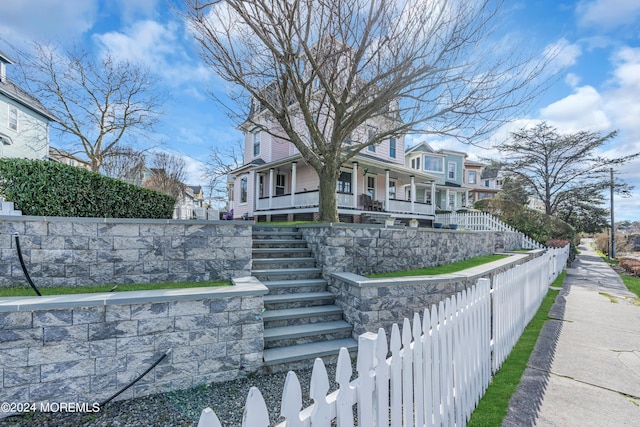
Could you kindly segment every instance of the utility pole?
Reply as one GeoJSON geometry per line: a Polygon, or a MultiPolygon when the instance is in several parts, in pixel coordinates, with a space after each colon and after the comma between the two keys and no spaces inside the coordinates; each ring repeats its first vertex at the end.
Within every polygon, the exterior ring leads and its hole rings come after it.
{"type": "Polygon", "coordinates": [[[613,168],[610,168],[610,199],[611,209],[610,207],[611,213],[611,243],[610,258],[614,260],[616,256],[615,253],[615,233],[614,210],[614,177],[613,168]]]}

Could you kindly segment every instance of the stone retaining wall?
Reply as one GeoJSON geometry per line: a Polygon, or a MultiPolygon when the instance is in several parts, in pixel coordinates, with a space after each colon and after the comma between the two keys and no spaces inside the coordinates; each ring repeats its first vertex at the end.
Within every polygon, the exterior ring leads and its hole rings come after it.
{"type": "Polygon", "coordinates": [[[267,288],[254,278],[247,278],[233,286],[214,288],[197,288],[163,291],[144,291],[26,298],[22,297],[0,299],[0,402],[101,402],[116,393],[142,373],[171,348],[171,352],[157,367],[117,398],[124,399],[233,379],[243,373],[255,371],[262,366],[263,336],[262,308],[267,288]]]}
{"type": "Polygon", "coordinates": [[[475,284],[480,277],[492,279],[495,275],[543,254],[545,250],[537,250],[527,254],[515,254],[507,258],[452,274],[432,276],[370,279],[353,273],[334,273],[329,276],[329,289],[336,297],[336,304],[344,311],[344,319],[354,326],[353,333],[354,337],[366,332],[377,332],[380,327],[390,332],[393,323],[400,323],[405,318],[412,319],[415,312],[421,314],[424,310],[475,284]]]}
{"type": "Polygon", "coordinates": [[[251,257],[251,224],[245,222],[111,219],[81,218],[0,217],[0,286],[24,284],[25,280],[17,255],[14,235],[18,234],[24,259],[29,273],[38,287],[57,286],[77,286],[103,284],[138,283],[184,281],[205,281],[249,276],[251,257]]]}
{"type": "Polygon", "coordinates": [[[436,266],[499,252],[521,248],[522,235],[520,233],[488,231],[438,230],[422,228],[385,228],[373,225],[364,225],[333,224],[302,226],[300,228],[326,278],[334,272],[350,272],[360,274],[380,273],[413,269],[419,267],[436,266]]]}

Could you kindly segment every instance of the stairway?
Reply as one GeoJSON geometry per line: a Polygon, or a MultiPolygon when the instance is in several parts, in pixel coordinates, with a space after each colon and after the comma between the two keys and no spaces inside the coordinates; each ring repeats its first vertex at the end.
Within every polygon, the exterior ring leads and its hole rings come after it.
{"type": "Polygon", "coordinates": [[[263,282],[270,292],[264,297],[264,361],[266,365],[275,365],[327,356],[337,355],[341,347],[346,347],[351,351],[355,351],[358,343],[351,337],[352,326],[343,320],[343,311],[334,304],[334,295],[327,291],[327,282],[321,277],[321,269],[316,267],[316,262],[300,232],[297,228],[254,225],[253,232],[252,267],[251,274],[263,282]]]}

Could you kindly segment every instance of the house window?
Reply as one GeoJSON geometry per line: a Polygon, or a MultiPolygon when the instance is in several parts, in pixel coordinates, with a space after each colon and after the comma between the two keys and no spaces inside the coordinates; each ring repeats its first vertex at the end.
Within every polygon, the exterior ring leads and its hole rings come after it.
{"type": "Polygon", "coordinates": [[[367,177],[367,193],[374,201],[375,199],[375,177],[367,177]]]}
{"type": "Polygon", "coordinates": [[[427,155],[424,155],[424,170],[429,171],[443,173],[444,171],[444,159],[427,155]]]}
{"type": "Polygon", "coordinates": [[[284,195],[285,193],[286,180],[286,176],[282,174],[277,174],[276,177],[275,195],[278,196],[284,195]]]}
{"type": "Polygon", "coordinates": [[[9,111],[8,120],[9,128],[15,131],[19,130],[18,129],[18,110],[16,107],[9,105],[9,111]]]}
{"type": "Polygon", "coordinates": [[[455,207],[456,195],[457,194],[453,193],[449,195],[449,205],[450,209],[456,208],[455,207]]]}
{"type": "Polygon", "coordinates": [[[247,199],[248,189],[247,187],[248,183],[247,177],[243,177],[240,181],[240,203],[247,203],[247,199]]]}
{"type": "Polygon", "coordinates": [[[474,171],[469,171],[469,175],[468,183],[471,184],[476,184],[476,172],[474,171]]]}
{"type": "Polygon", "coordinates": [[[261,135],[260,131],[258,131],[253,133],[253,155],[257,157],[260,153],[260,149],[261,135]]]}
{"type": "Polygon", "coordinates": [[[389,157],[395,159],[396,157],[396,139],[394,138],[390,138],[389,145],[389,157]]]}
{"type": "Polygon", "coordinates": [[[453,180],[457,179],[456,178],[456,162],[448,162],[448,179],[453,180]]]}
{"type": "Polygon", "coordinates": [[[259,175],[259,197],[262,198],[264,197],[264,183],[265,179],[264,175],[259,175]]]}
{"type": "Polygon", "coordinates": [[[340,173],[337,184],[337,192],[340,193],[351,193],[351,191],[352,173],[344,171],[340,173]]]}
{"type": "MultiPolygon", "coordinates": [[[[368,139],[369,143],[371,141],[375,138],[376,131],[375,133],[375,130],[371,128],[369,129],[368,130],[368,139]]],[[[376,150],[375,145],[374,146],[373,144],[368,146],[368,151],[370,152],[374,152],[375,154],[376,150]]]]}
{"type": "Polygon", "coordinates": [[[389,198],[393,200],[397,199],[396,198],[397,193],[396,188],[396,182],[394,181],[389,181],[389,198]]]}
{"type": "Polygon", "coordinates": [[[431,191],[425,190],[425,203],[429,204],[430,206],[432,203],[432,196],[431,191]]]}

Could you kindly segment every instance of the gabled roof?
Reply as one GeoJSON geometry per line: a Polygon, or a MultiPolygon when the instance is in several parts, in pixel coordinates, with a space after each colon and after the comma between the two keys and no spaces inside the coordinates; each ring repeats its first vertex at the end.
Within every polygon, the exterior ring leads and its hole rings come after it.
{"type": "MultiPolygon", "coordinates": [[[[38,100],[20,87],[6,76],[0,76],[0,94],[1,94],[27,108],[42,116],[50,121],[57,121],[56,117],[38,100]]],[[[11,64],[13,63],[5,54],[0,51],[0,60],[6,64],[11,64]]]]}

